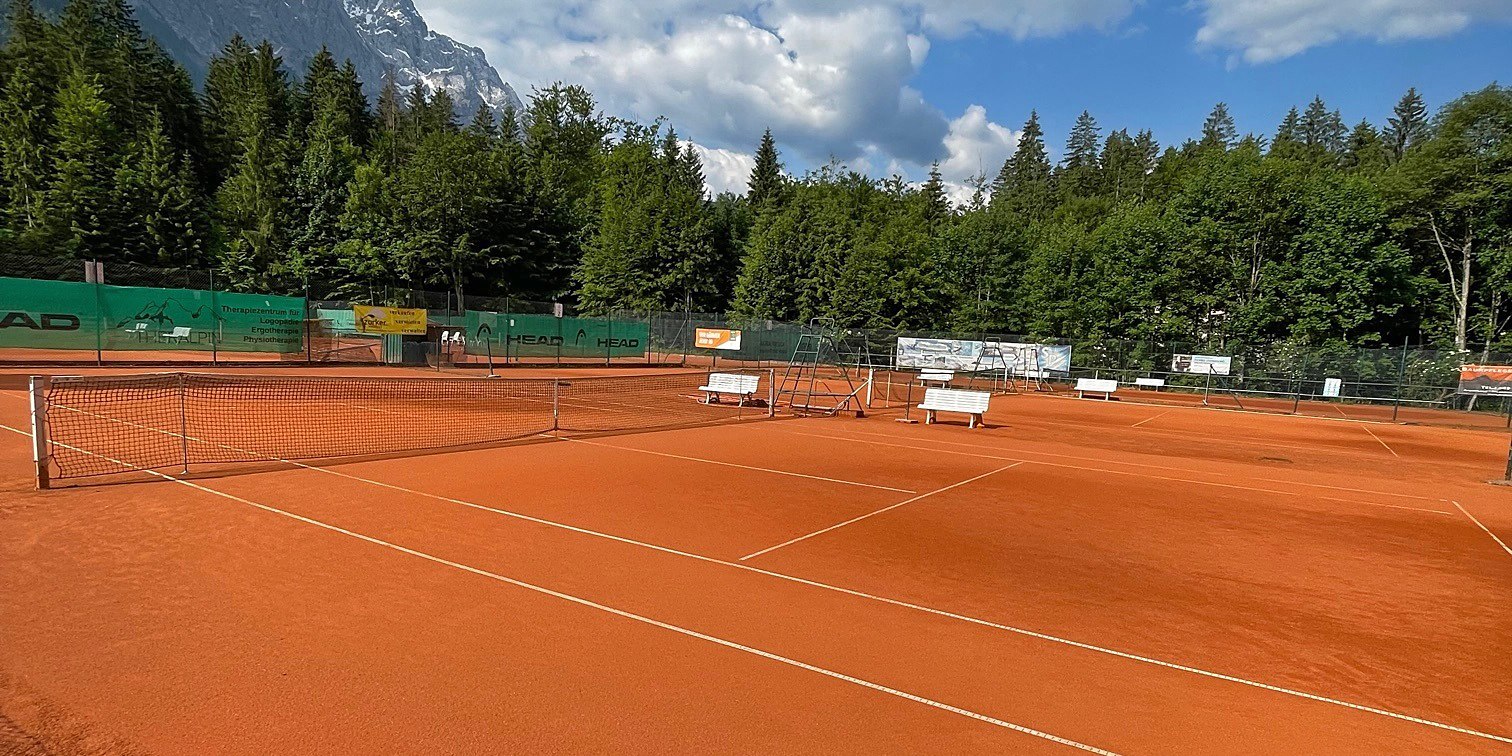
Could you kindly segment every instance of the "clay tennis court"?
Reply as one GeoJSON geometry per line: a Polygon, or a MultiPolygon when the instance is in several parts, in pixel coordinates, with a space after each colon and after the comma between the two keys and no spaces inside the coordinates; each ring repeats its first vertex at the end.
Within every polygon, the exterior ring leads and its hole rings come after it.
{"type": "MultiPolygon", "coordinates": [[[[1512,753],[1512,490],[1485,485],[1505,465],[1506,433],[1024,395],[995,396],[985,429],[968,431],[959,416],[933,426],[898,424],[895,409],[856,419],[749,416],[654,432],[545,438],[469,450],[347,462],[210,467],[205,473],[113,476],[34,491],[26,392],[10,382],[0,404],[0,750],[19,753],[172,753],[704,752],[777,753],[1512,753]]],[[[612,408],[615,394],[583,394],[584,411],[612,408]]],[[[240,415],[245,437],[279,432],[240,415]]],[[[293,375],[386,375],[282,370],[293,375]]]]}

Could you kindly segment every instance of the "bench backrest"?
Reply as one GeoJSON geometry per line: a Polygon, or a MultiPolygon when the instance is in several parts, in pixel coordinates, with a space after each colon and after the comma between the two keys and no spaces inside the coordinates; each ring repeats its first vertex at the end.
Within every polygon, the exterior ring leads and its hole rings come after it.
{"type": "Polygon", "coordinates": [[[1164,387],[1166,383],[1165,379],[1155,378],[1136,378],[1134,382],[1136,386],[1145,387],[1164,387]]]}
{"type": "Polygon", "coordinates": [[[191,333],[191,328],[179,326],[172,329],[170,336],[175,337],[186,337],[191,333]]]}
{"type": "Polygon", "coordinates": [[[1111,379],[1079,378],[1074,389],[1080,392],[1107,393],[1112,393],[1118,390],[1118,381],[1111,379]]]}
{"type": "Polygon", "coordinates": [[[954,372],[950,370],[936,369],[930,369],[926,368],[921,370],[919,374],[919,380],[929,382],[948,382],[954,379],[954,372]]]}
{"type": "Polygon", "coordinates": [[[985,413],[988,409],[991,395],[987,392],[939,388],[926,389],[924,402],[919,407],[927,409],[977,414],[985,413]]]}
{"type": "Polygon", "coordinates": [[[719,373],[714,373],[709,376],[708,385],[710,389],[731,393],[752,394],[758,390],[760,375],[754,375],[719,373]]]}

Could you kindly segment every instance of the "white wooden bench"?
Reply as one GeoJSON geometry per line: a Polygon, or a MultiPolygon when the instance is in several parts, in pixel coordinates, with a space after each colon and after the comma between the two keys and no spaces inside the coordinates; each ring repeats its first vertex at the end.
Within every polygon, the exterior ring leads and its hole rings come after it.
{"type": "Polygon", "coordinates": [[[176,326],[171,331],[161,333],[160,338],[164,341],[175,343],[182,343],[186,341],[191,334],[191,327],[176,326]]]}
{"type": "Polygon", "coordinates": [[[947,386],[954,378],[954,371],[948,370],[928,368],[924,368],[919,372],[918,381],[922,384],[938,383],[942,387],[947,386]]]}
{"type": "Polygon", "coordinates": [[[973,428],[983,424],[983,415],[989,409],[990,394],[985,392],[940,388],[928,388],[926,392],[924,402],[918,408],[926,411],[926,424],[934,424],[937,412],[958,412],[969,415],[969,427],[973,428]]]}
{"type": "Polygon", "coordinates": [[[1111,379],[1079,378],[1074,386],[1079,398],[1084,398],[1086,393],[1102,394],[1104,399],[1111,400],[1112,394],[1118,390],[1118,381],[1111,379]]]}
{"type": "Polygon", "coordinates": [[[707,385],[701,386],[698,390],[706,394],[704,404],[719,403],[721,395],[731,395],[739,397],[739,403],[743,405],[755,396],[759,386],[760,376],[752,374],[711,373],[708,378],[707,385]]]}
{"type": "Polygon", "coordinates": [[[1134,384],[1137,388],[1153,388],[1157,390],[1164,388],[1166,385],[1166,381],[1160,378],[1140,377],[1135,379],[1134,384]]]}

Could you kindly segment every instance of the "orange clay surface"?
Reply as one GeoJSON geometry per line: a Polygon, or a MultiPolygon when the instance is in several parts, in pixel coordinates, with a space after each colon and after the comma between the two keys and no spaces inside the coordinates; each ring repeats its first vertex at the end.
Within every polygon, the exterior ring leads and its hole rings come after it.
{"type": "Polygon", "coordinates": [[[48,754],[515,753],[537,752],[932,753],[1512,753],[1512,551],[1512,490],[1485,485],[1505,464],[1507,434],[1027,395],[994,397],[987,428],[969,432],[958,415],[933,426],[898,424],[896,409],[868,416],[777,420],[314,467],[32,491],[24,392],[0,390],[0,584],[0,753],[48,754]]]}

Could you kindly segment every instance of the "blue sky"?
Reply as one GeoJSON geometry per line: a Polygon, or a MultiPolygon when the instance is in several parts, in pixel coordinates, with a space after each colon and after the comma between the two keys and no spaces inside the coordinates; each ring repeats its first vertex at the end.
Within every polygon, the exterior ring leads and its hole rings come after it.
{"type": "Polygon", "coordinates": [[[586,85],[608,113],[648,121],[662,115],[702,152],[711,188],[741,190],[760,131],[772,127],[792,172],[836,159],[869,173],[920,179],[936,161],[959,194],[974,173],[993,174],[1013,149],[1029,109],[1039,110],[1053,154],[1059,153],[1072,120],[1087,108],[1104,128],[1152,128],[1163,145],[1195,136],[1214,102],[1227,101],[1242,132],[1270,133],[1288,109],[1320,95],[1351,124],[1365,117],[1380,125],[1408,86],[1418,86],[1432,107],[1496,80],[1512,83],[1512,0],[647,0],[415,0],[433,28],[486,50],[490,61],[521,92],[559,80],[586,85]]]}
{"type": "Polygon", "coordinates": [[[930,102],[946,112],[958,112],[973,103],[983,105],[994,119],[1018,131],[1032,108],[1037,108],[1052,150],[1060,150],[1075,118],[1083,109],[1090,111],[1104,130],[1151,128],[1164,146],[1199,136],[1203,120],[1217,101],[1226,102],[1241,131],[1270,134],[1292,106],[1303,108],[1316,94],[1341,111],[1351,126],[1364,117],[1381,126],[1407,87],[1416,86],[1433,110],[1463,93],[1497,81],[1512,85],[1512,25],[1486,23],[1443,38],[1399,41],[1349,40],[1318,47],[1284,60],[1255,64],[1231,60],[1229,51],[1199,50],[1192,42],[1202,18],[1190,10],[1145,7],[1135,12],[1122,32],[1106,33],[1085,30],[1054,39],[1005,40],[1001,35],[978,34],[935,44],[914,81],[930,102]]]}

